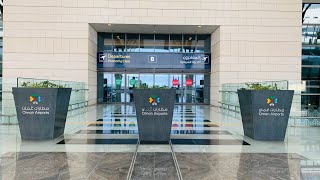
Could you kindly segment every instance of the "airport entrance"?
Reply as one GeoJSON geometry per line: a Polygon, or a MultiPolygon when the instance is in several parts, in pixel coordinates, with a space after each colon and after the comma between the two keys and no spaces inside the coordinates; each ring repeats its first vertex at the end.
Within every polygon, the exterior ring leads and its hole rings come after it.
{"type": "Polygon", "coordinates": [[[211,38],[210,34],[157,34],[153,33],[149,34],[117,33],[108,33],[98,32],[97,57],[97,85],[98,103],[133,103],[133,89],[140,87],[148,88],[157,87],[164,87],[176,89],[175,99],[177,104],[210,104],[210,83],[211,61],[211,38]]]}
{"type": "Polygon", "coordinates": [[[175,98],[177,104],[210,104],[210,74],[206,73],[138,73],[102,72],[98,74],[98,99],[99,103],[134,103],[133,94],[133,89],[140,87],[166,87],[176,89],[176,94],[175,98]]]}

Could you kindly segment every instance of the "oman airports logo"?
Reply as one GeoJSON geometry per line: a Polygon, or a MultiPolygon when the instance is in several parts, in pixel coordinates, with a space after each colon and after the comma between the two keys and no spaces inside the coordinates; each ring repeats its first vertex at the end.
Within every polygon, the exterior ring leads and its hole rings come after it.
{"type": "Polygon", "coordinates": [[[160,97],[155,96],[151,96],[150,98],[149,96],[149,103],[153,105],[154,106],[158,105],[160,102],[160,97]]]}
{"type": "Polygon", "coordinates": [[[270,96],[267,100],[267,104],[269,104],[269,106],[273,106],[278,103],[278,98],[274,97],[275,96],[270,96]]]}
{"type": "Polygon", "coordinates": [[[40,96],[37,94],[33,94],[29,97],[29,101],[34,104],[39,104],[37,103],[41,102],[41,96],[40,96]]]}

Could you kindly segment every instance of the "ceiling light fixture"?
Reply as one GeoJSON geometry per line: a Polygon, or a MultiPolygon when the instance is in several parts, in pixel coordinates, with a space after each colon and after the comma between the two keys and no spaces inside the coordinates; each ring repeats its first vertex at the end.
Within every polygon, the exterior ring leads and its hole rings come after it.
{"type": "Polygon", "coordinates": [[[109,22],[108,26],[110,27],[111,25],[109,22]]]}
{"type": "Polygon", "coordinates": [[[201,28],[203,26],[199,25],[198,27],[201,28]]]}

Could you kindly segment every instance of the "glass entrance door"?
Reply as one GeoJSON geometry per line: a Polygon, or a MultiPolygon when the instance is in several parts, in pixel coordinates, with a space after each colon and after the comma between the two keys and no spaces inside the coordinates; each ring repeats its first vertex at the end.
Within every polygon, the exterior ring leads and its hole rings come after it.
{"type": "Polygon", "coordinates": [[[176,96],[175,94],[176,103],[187,104],[203,103],[207,104],[209,103],[210,89],[210,74],[199,74],[195,73],[191,74],[171,73],[137,73],[133,74],[115,73],[98,73],[98,102],[117,103],[130,103],[134,102],[133,93],[133,89],[140,87],[146,87],[150,88],[154,86],[162,87],[165,86],[169,88],[176,89],[176,96]]]}
{"type": "Polygon", "coordinates": [[[195,75],[193,74],[184,74],[183,77],[183,103],[195,103],[195,96],[196,92],[195,83],[195,75]]]}
{"type": "Polygon", "coordinates": [[[211,103],[209,102],[210,90],[210,75],[208,74],[184,74],[183,77],[183,94],[182,103],[211,103]]]}
{"type": "Polygon", "coordinates": [[[126,74],[126,102],[134,102],[133,93],[133,89],[134,89],[139,86],[140,82],[139,78],[140,78],[139,74],[126,74]]]}
{"type": "Polygon", "coordinates": [[[112,102],[116,103],[121,102],[125,102],[125,78],[124,74],[121,73],[113,74],[108,73],[98,74],[98,101],[101,102],[112,102]]]}
{"type": "Polygon", "coordinates": [[[182,75],[180,74],[170,74],[169,77],[169,88],[173,88],[176,89],[175,102],[178,103],[182,103],[182,93],[183,95],[182,90],[183,92],[182,87],[182,75]]]}

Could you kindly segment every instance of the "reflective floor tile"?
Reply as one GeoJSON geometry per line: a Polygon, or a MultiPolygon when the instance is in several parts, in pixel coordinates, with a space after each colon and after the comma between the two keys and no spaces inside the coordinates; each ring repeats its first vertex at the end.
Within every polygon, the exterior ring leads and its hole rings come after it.
{"type": "Polygon", "coordinates": [[[194,143],[193,139],[171,139],[171,143],[174,144],[178,144],[191,145],[195,145],[195,141],[194,143]]]}
{"type": "Polygon", "coordinates": [[[169,144],[169,142],[167,141],[140,141],[140,144],[144,145],[149,144],[149,145],[162,144],[169,144]]]}
{"type": "Polygon", "coordinates": [[[114,144],[137,144],[138,143],[138,139],[115,139],[113,143],[114,144]]]}
{"type": "Polygon", "coordinates": [[[171,153],[158,153],[160,152],[151,153],[141,152],[143,153],[138,153],[136,159],[133,170],[131,178],[133,180],[178,180],[177,172],[175,167],[173,158],[171,153]]]}
{"type": "Polygon", "coordinates": [[[124,180],[127,178],[129,170],[132,160],[134,154],[132,153],[105,153],[105,154],[98,163],[96,167],[87,179],[90,180],[102,180],[111,179],[120,180],[124,180]]]}
{"type": "Polygon", "coordinates": [[[137,144],[138,140],[139,139],[66,139],[56,143],[59,144],[137,144]]]}
{"type": "Polygon", "coordinates": [[[194,144],[201,145],[251,145],[245,141],[238,140],[226,139],[194,139],[192,140],[196,143],[194,144]]]}
{"type": "MultiPolygon", "coordinates": [[[[75,133],[77,134],[138,134],[138,130],[81,130],[77,132],[75,133]]],[[[174,130],[170,133],[173,134],[221,134],[230,135],[233,134],[227,131],[211,130],[210,130],[174,130]]]]}

